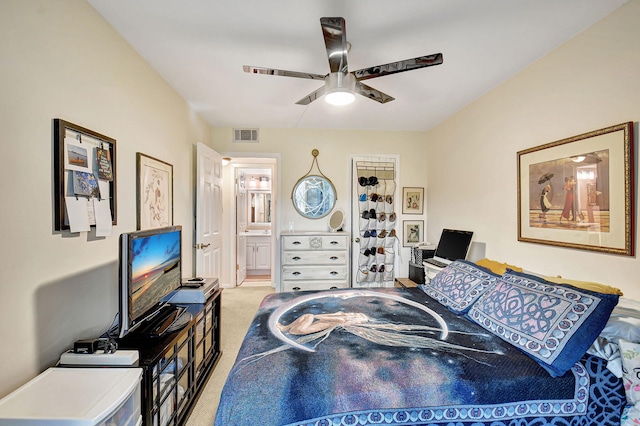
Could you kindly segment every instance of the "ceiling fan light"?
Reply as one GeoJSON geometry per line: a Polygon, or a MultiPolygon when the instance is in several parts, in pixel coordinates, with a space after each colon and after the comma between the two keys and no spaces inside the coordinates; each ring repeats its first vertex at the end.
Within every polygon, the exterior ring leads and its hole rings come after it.
{"type": "Polygon", "coordinates": [[[335,73],[330,73],[325,80],[325,101],[330,104],[336,106],[341,106],[351,104],[355,99],[355,85],[356,81],[353,74],[347,73],[345,74],[337,72],[335,73]]]}
{"type": "Polygon", "coordinates": [[[326,94],[325,101],[330,104],[336,106],[342,106],[347,105],[351,103],[355,100],[355,95],[347,91],[342,91],[339,90],[326,94]]]}

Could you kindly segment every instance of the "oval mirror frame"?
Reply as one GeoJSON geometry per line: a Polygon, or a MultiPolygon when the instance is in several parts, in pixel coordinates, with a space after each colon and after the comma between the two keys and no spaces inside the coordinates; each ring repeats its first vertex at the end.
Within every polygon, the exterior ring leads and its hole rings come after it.
{"type": "Polygon", "coordinates": [[[331,232],[336,232],[342,229],[343,224],[344,220],[344,212],[343,210],[338,208],[333,212],[329,218],[329,227],[331,232]]]}
{"type": "Polygon", "coordinates": [[[307,175],[297,181],[292,191],[292,202],[297,212],[306,218],[313,219],[318,219],[327,216],[332,210],[335,204],[336,198],[336,193],[335,188],[330,180],[324,176],[314,175],[307,175]]]}

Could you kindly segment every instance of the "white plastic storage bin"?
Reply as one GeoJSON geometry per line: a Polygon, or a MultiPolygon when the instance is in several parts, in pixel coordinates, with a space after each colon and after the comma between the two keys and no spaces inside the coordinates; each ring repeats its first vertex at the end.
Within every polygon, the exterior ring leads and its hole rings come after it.
{"type": "Polygon", "coordinates": [[[50,368],[12,393],[0,400],[0,423],[4,426],[22,425],[63,426],[133,426],[140,425],[142,421],[141,413],[140,388],[142,369],[138,368],[50,368]]]}

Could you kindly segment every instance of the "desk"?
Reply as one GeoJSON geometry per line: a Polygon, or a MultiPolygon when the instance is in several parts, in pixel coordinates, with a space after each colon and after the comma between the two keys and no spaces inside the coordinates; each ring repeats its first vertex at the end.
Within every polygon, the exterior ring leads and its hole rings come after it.
{"type": "Polygon", "coordinates": [[[430,280],[434,278],[443,268],[441,268],[435,265],[431,264],[427,262],[423,262],[424,269],[425,273],[425,284],[429,284],[430,280]]]}

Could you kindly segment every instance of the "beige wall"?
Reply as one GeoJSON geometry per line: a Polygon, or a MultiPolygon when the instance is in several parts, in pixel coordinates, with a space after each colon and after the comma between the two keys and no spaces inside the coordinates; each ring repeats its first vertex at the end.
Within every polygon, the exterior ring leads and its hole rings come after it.
{"type": "Polygon", "coordinates": [[[0,186],[2,196],[0,254],[0,397],[13,390],[52,364],[76,339],[94,337],[108,329],[117,311],[117,283],[118,235],[136,228],[135,173],[136,152],[141,152],[174,164],[174,223],[185,226],[183,273],[191,274],[193,183],[193,143],[210,140],[210,129],[165,82],[84,0],[3,0],[0,4],[0,80],[2,87],[0,98],[0,126],[2,130],[0,164],[0,186]],[[52,118],[60,118],[114,138],[117,142],[118,224],[109,238],[91,238],[85,234],[54,233],[53,229],[52,168],[52,118]]]}
{"type": "Polygon", "coordinates": [[[640,261],[635,257],[628,257],[521,242],[517,242],[517,151],[628,121],[634,121],[637,141],[637,122],[640,117],[640,72],[640,27],[637,22],[640,17],[640,1],[632,0],[609,16],[560,47],[428,133],[428,236],[435,239],[443,227],[457,227],[475,231],[475,239],[486,243],[486,257],[522,266],[527,270],[570,278],[603,282],[623,288],[626,296],[640,299],[639,273],[640,261]]]}
{"type": "MultiPolygon", "coordinates": [[[[328,218],[313,220],[304,218],[296,212],[291,201],[291,191],[297,180],[309,171],[313,158],[311,151],[316,147],[319,151],[318,161],[321,172],[331,179],[336,189],[338,199],[335,207],[342,208],[348,215],[351,210],[351,159],[355,156],[376,156],[399,155],[398,194],[403,186],[422,186],[426,179],[425,133],[421,132],[393,132],[302,129],[260,129],[260,143],[236,144],[232,143],[232,128],[214,128],[212,135],[212,148],[223,154],[239,153],[257,156],[278,154],[280,163],[278,213],[279,220],[274,231],[287,231],[289,222],[294,222],[295,231],[328,231],[328,218]]],[[[223,275],[221,282],[227,286],[233,278],[227,265],[233,261],[228,258],[234,250],[223,253],[223,275]]],[[[407,276],[408,271],[409,251],[404,248],[398,268],[398,276],[407,276]]],[[[404,217],[399,213],[399,225],[404,220],[424,220],[426,216],[413,215],[404,217]]],[[[233,202],[228,190],[224,195],[226,204],[233,202]]],[[[225,240],[225,246],[233,246],[233,241],[225,240]]],[[[352,231],[351,224],[347,222],[345,230],[352,231]]],[[[225,223],[230,223],[231,218],[225,217],[225,223]]],[[[314,165],[314,173],[318,170],[314,165]]]]}
{"type": "MultiPolygon", "coordinates": [[[[135,152],[142,152],[174,164],[174,223],[185,226],[184,248],[191,247],[193,223],[193,143],[203,140],[222,153],[278,153],[280,160],[280,230],[293,220],[297,229],[326,230],[326,221],[307,221],[295,213],[288,196],[294,183],[310,169],[312,148],[320,149],[320,168],[336,185],[339,206],[349,212],[351,155],[400,155],[399,186],[427,186],[428,238],[436,240],[443,226],[473,229],[490,257],[522,265],[529,270],[607,282],[622,287],[630,297],[640,298],[634,279],[640,265],[637,259],[517,242],[515,156],[518,150],[629,120],[637,121],[639,115],[640,57],[639,1],[633,0],[605,20],[575,38],[427,134],[416,132],[325,131],[294,129],[262,129],[260,144],[232,145],[230,128],[210,129],[138,54],[82,0],[5,0],[0,3],[0,42],[2,94],[0,101],[0,126],[3,130],[0,181],[2,193],[0,263],[0,397],[49,367],[75,339],[95,336],[109,326],[117,309],[117,234],[135,229],[135,152]],[[53,231],[51,119],[61,118],[117,139],[118,224],[112,237],[102,239],[53,231]]],[[[183,273],[191,274],[192,252],[185,248],[183,273]]],[[[401,219],[426,219],[414,216],[401,219]]]]}

